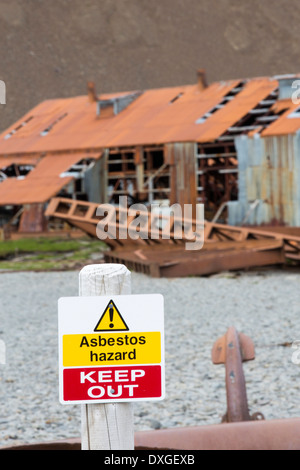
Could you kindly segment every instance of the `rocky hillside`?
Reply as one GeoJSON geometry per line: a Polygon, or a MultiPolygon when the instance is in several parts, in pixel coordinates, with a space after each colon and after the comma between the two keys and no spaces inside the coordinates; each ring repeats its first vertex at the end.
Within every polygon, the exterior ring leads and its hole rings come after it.
{"type": "Polygon", "coordinates": [[[0,78],[5,81],[7,90],[7,105],[0,105],[0,130],[2,130],[42,100],[49,98],[85,94],[87,80],[95,81],[98,92],[140,89],[194,83],[196,79],[196,68],[205,68],[209,81],[233,78],[290,73],[300,71],[299,36],[300,2],[295,0],[196,0],[0,0],[1,57],[0,78]]]}

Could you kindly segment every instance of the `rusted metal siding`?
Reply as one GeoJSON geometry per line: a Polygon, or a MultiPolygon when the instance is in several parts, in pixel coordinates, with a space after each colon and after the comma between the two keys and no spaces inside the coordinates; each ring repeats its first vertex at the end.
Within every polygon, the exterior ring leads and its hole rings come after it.
{"type": "Polygon", "coordinates": [[[270,224],[277,225],[300,226],[300,157],[299,134],[276,136],[261,138],[258,134],[252,138],[243,135],[235,140],[237,150],[239,166],[239,201],[229,204],[229,224],[237,225],[242,223],[248,212],[248,218],[245,223],[253,225],[270,224]],[[254,210],[250,212],[251,206],[257,200],[257,204],[254,210]]]}
{"type": "Polygon", "coordinates": [[[195,208],[197,201],[196,172],[196,165],[197,145],[192,142],[187,143],[177,143],[165,145],[165,158],[167,162],[172,162],[173,170],[171,173],[171,194],[170,203],[188,204],[192,204],[195,208]]]}
{"type": "Polygon", "coordinates": [[[46,218],[44,213],[45,209],[44,204],[32,204],[30,205],[25,205],[23,212],[20,218],[19,227],[19,233],[42,232],[46,230],[47,226],[46,218]]]}

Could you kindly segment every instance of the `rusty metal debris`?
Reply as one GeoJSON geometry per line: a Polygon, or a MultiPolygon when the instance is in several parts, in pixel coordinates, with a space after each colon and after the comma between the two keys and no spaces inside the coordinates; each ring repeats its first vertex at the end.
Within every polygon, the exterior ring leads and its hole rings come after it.
{"type": "MultiPolygon", "coordinates": [[[[207,425],[190,427],[180,427],[165,429],[135,432],[134,438],[135,444],[135,450],[152,450],[156,451],[163,450],[300,450],[300,418],[289,418],[291,419],[265,420],[257,421],[207,425]]],[[[81,450],[81,438],[74,438],[66,440],[60,440],[53,442],[39,442],[31,444],[27,444],[3,447],[0,450],[81,450]]]]}
{"type": "MultiPolygon", "coordinates": [[[[165,429],[135,432],[134,438],[135,444],[135,450],[152,450],[156,451],[163,450],[278,450],[300,450],[300,418],[292,418],[288,419],[268,420],[207,425],[190,427],[180,427],[165,429]]],[[[59,440],[55,442],[43,442],[3,447],[0,450],[81,450],[81,438],[74,438],[66,440],[59,440]]]]}
{"type": "Polygon", "coordinates": [[[208,245],[204,245],[200,251],[187,251],[183,248],[178,248],[173,246],[152,248],[147,247],[143,249],[132,251],[120,249],[111,251],[105,253],[105,262],[111,262],[122,263],[129,267],[129,269],[151,275],[153,277],[181,277],[197,275],[208,275],[224,271],[233,270],[240,270],[253,267],[279,265],[283,264],[284,258],[281,242],[273,241],[259,241],[251,240],[246,242],[218,243],[208,245]]]}
{"type": "MultiPolygon", "coordinates": [[[[171,235],[170,239],[163,239],[161,230],[158,238],[152,239],[149,232],[146,237],[134,240],[129,237],[125,240],[118,238],[105,240],[111,249],[105,253],[105,261],[123,263],[131,269],[148,274],[154,277],[178,277],[192,275],[207,275],[226,270],[236,270],[254,267],[282,265],[288,260],[300,261],[300,237],[292,234],[259,230],[248,227],[236,227],[204,221],[204,245],[202,249],[197,251],[186,251],[185,246],[186,239],[184,237],[180,240],[171,235]]],[[[64,198],[53,198],[50,203],[45,214],[49,217],[62,219],[96,238],[96,227],[100,219],[96,214],[98,204],[72,200],[64,198]]],[[[116,206],[116,231],[118,235],[120,228],[119,222],[120,216],[119,210],[116,206]]],[[[175,220],[171,219],[171,227],[175,220]]]]}
{"type": "Polygon", "coordinates": [[[284,254],[285,260],[291,260],[300,261],[300,237],[298,231],[284,227],[267,228],[245,227],[230,226],[225,224],[211,223],[207,221],[205,224],[205,239],[213,242],[217,240],[222,241],[230,240],[234,242],[248,240],[277,240],[283,244],[284,254]]]}
{"type": "Polygon", "coordinates": [[[242,362],[254,360],[255,356],[254,345],[251,339],[243,333],[238,333],[234,327],[230,327],[224,336],[218,339],[215,343],[212,350],[212,360],[214,364],[225,364],[226,376],[226,385],[227,407],[226,413],[223,417],[222,422],[235,422],[256,420],[265,418],[262,414],[257,412],[252,415],[249,414],[246,386],[242,362]]]}
{"type": "Polygon", "coordinates": [[[137,449],[166,449],[199,450],[300,450],[300,419],[294,419],[266,420],[247,422],[240,422],[200,426],[185,428],[161,429],[154,431],[144,431],[135,434],[135,445],[137,449]]]}

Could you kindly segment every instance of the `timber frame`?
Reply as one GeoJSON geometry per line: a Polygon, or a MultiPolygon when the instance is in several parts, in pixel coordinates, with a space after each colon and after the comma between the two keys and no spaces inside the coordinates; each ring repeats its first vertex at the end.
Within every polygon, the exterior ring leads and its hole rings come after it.
{"type": "Polygon", "coordinates": [[[196,205],[196,203],[204,203],[207,213],[214,215],[222,203],[232,200],[236,200],[238,192],[237,188],[238,164],[234,140],[226,142],[215,141],[210,143],[198,144],[194,142],[105,149],[103,153],[102,176],[102,187],[107,189],[102,195],[103,201],[107,203],[118,203],[119,196],[127,196],[130,204],[140,202],[148,204],[166,201],[171,205],[175,203],[196,205]]]}

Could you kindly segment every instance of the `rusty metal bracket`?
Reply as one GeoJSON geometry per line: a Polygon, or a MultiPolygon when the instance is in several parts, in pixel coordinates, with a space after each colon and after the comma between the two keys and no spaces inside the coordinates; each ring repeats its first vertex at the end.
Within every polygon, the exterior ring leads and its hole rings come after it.
{"type": "Polygon", "coordinates": [[[242,362],[252,360],[254,360],[255,356],[254,345],[251,339],[242,333],[238,333],[234,327],[230,327],[224,336],[218,339],[215,343],[212,349],[212,362],[215,364],[225,364],[226,378],[227,412],[223,417],[221,422],[235,422],[257,420],[265,419],[261,412],[254,413],[251,417],[249,412],[246,388],[242,362]]]}

